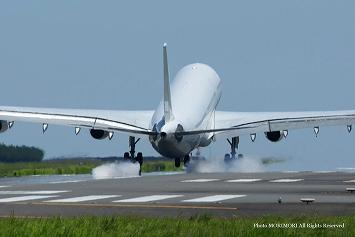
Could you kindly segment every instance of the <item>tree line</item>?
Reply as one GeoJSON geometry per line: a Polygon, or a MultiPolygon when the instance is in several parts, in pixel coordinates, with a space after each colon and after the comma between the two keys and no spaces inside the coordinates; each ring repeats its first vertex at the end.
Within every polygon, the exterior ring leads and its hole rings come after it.
{"type": "Polygon", "coordinates": [[[44,151],[41,149],[36,147],[32,147],[21,145],[23,146],[0,144],[0,162],[7,162],[11,163],[12,162],[24,162],[37,161],[41,161],[44,157],[44,151]]]}

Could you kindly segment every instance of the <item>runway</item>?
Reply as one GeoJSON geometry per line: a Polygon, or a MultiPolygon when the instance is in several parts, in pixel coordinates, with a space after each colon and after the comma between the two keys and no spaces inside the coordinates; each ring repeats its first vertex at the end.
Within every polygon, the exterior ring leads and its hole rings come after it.
{"type": "Polygon", "coordinates": [[[295,172],[284,172],[244,173],[195,173],[189,174],[181,173],[144,175],[139,177],[94,180],[87,176],[57,176],[53,178],[43,177],[27,177],[38,182],[19,182],[27,178],[0,178],[0,216],[29,216],[33,217],[44,216],[118,215],[169,216],[191,216],[199,214],[206,214],[224,217],[245,216],[312,214],[327,215],[340,215],[355,214],[355,192],[350,192],[355,186],[355,172],[330,172],[326,171],[314,172],[295,172]],[[307,204],[300,201],[304,198],[312,199],[314,202],[307,204]]]}

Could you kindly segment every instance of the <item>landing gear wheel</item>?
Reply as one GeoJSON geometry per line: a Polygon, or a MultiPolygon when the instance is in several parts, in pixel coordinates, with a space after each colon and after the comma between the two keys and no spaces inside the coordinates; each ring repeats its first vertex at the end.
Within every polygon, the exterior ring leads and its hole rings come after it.
{"type": "Polygon", "coordinates": [[[179,158],[175,158],[175,166],[176,168],[180,167],[181,159],[179,158]]]}
{"type": "Polygon", "coordinates": [[[128,161],[130,158],[130,156],[129,152],[125,152],[124,155],[123,159],[124,157],[124,161],[128,161]]]}
{"type": "Polygon", "coordinates": [[[227,154],[225,154],[224,158],[224,162],[226,162],[227,163],[231,161],[231,156],[228,152],[227,154]]]}
{"type": "Polygon", "coordinates": [[[138,152],[137,155],[136,160],[141,166],[143,163],[143,157],[142,152],[138,152]]]}
{"type": "Polygon", "coordinates": [[[140,166],[139,171],[139,176],[141,176],[141,169],[143,162],[143,156],[141,152],[137,153],[137,156],[135,156],[135,148],[137,143],[139,142],[140,138],[136,139],[135,137],[131,136],[129,136],[129,143],[130,151],[124,153],[124,160],[127,161],[129,160],[130,161],[133,163],[138,162],[140,166]]]}
{"type": "MultiPolygon", "coordinates": [[[[233,160],[233,159],[237,158],[237,154],[236,150],[238,149],[239,143],[239,137],[232,137],[231,140],[227,139],[227,140],[230,145],[230,147],[231,151],[229,155],[228,153],[229,159],[229,160],[233,160]]],[[[225,160],[226,162],[226,157],[227,155],[226,153],[225,160]]]]}
{"type": "Polygon", "coordinates": [[[142,152],[138,152],[137,155],[136,160],[139,164],[140,165],[139,172],[139,176],[141,176],[141,172],[143,161],[143,157],[142,152]]]}
{"type": "Polygon", "coordinates": [[[185,157],[184,155],[184,160],[183,160],[185,168],[186,167],[189,165],[190,161],[190,157],[191,156],[187,155],[185,157]]]}

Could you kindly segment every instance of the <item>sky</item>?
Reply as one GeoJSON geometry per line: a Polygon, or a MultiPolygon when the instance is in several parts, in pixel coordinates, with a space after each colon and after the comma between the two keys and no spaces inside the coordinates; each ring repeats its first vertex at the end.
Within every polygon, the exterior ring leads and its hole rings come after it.
{"type": "MultiPolygon", "coordinates": [[[[282,111],[355,109],[355,2],[349,1],[198,1],[99,1],[78,0],[74,1],[0,1],[0,80],[1,84],[0,105],[18,106],[131,110],[155,109],[163,95],[162,44],[168,42],[169,63],[171,78],[186,64],[197,62],[206,63],[216,70],[223,82],[223,94],[217,109],[235,111],[282,111]]],[[[240,153],[260,157],[273,156],[287,159],[281,169],[334,169],[338,167],[355,167],[355,134],[347,134],[346,127],[321,127],[319,137],[315,138],[312,129],[290,131],[287,139],[275,144],[268,142],[262,133],[253,144],[248,136],[241,136],[240,153]]],[[[116,133],[113,140],[98,141],[91,138],[88,131],[83,131],[76,137],[72,127],[51,126],[43,136],[40,124],[16,123],[11,131],[0,134],[0,141],[9,144],[38,146],[45,150],[46,158],[83,155],[92,156],[104,156],[121,155],[128,149],[128,136],[116,133]]],[[[203,154],[209,157],[222,157],[230,149],[223,139],[202,150],[203,154]]],[[[138,143],[137,150],[146,155],[157,155],[147,140],[138,143]]]]}

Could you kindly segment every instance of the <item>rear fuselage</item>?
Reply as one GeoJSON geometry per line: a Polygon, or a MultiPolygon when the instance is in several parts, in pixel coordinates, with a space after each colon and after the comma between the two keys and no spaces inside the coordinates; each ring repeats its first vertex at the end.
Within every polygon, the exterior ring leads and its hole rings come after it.
{"type": "Polygon", "coordinates": [[[195,148],[209,145],[212,139],[212,135],[208,133],[193,135],[176,136],[175,131],[186,131],[210,129],[214,127],[214,112],[221,96],[221,80],[215,71],[210,66],[203,64],[197,63],[188,65],[182,68],[171,83],[171,98],[173,118],[166,122],[164,116],[164,106],[163,99],[154,114],[151,121],[151,129],[157,131],[159,135],[150,137],[149,139],[154,149],[162,155],[171,158],[178,158],[187,155],[195,148]]]}

